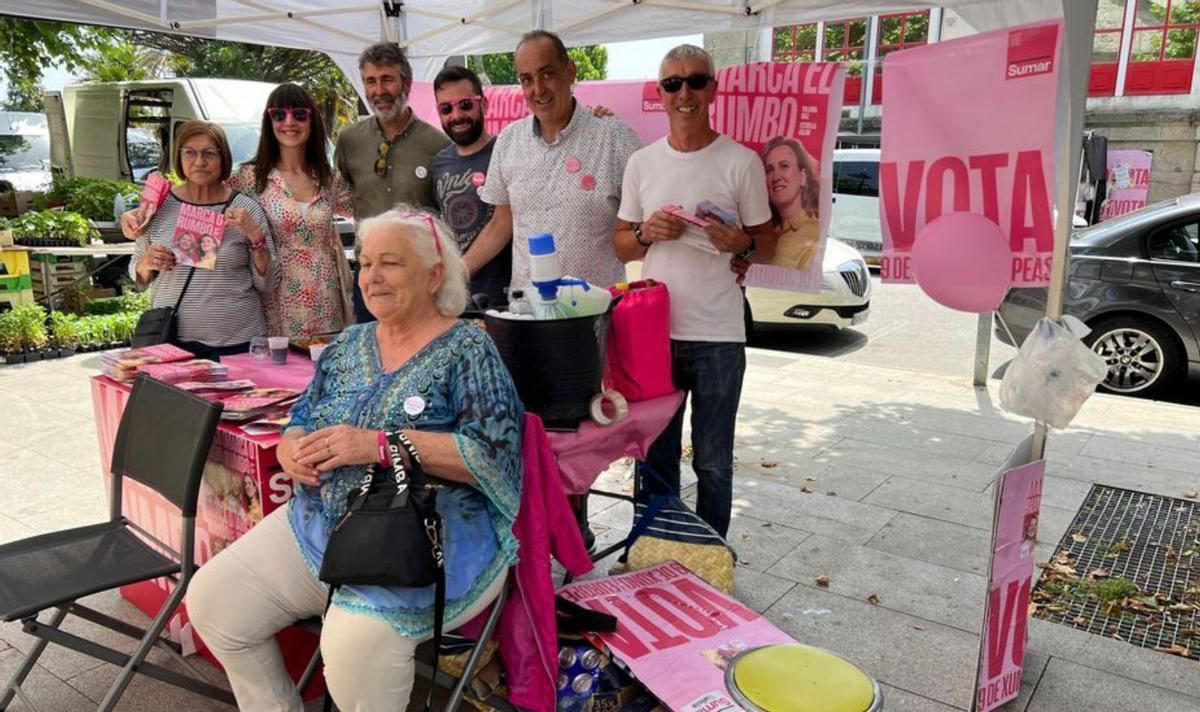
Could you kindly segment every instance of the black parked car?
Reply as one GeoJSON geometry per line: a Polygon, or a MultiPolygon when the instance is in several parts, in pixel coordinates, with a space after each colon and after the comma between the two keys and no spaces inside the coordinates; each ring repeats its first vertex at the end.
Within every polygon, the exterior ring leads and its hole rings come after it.
{"type": "MultiPolygon", "coordinates": [[[[1109,362],[1109,372],[1101,388],[1114,393],[1160,396],[1181,382],[1190,368],[1200,368],[1200,193],[1152,205],[1075,233],[1072,239],[1065,312],[1080,318],[1093,330],[1084,341],[1109,362]]],[[[1046,288],[1012,289],[998,311],[1020,344],[1046,309],[1046,288]]],[[[1003,342],[1013,343],[998,321],[994,331],[1003,342]]]]}

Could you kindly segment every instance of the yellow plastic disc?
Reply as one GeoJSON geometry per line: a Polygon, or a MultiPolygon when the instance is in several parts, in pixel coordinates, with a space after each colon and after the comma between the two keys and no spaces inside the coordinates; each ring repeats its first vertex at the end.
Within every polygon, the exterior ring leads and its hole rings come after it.
{"type": "Polygon", "coordinates": [[[733,673],[733,679],[741,695],[758,708],[766,712],[865,712],[873,705],[875,694],[873,681],[853,664],[825,650],[800,644],[781,644],[769,646],[746,652],[737,659],[733,673]]]}

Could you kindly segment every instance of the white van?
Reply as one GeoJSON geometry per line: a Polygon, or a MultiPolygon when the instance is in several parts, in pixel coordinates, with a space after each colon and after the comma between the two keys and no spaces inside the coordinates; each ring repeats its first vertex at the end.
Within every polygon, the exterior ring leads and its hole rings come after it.
{"type": "Polygon", "coordinates": [[[267,97],[277,85],[271,83],[225,79],[177,79],[76,84],[65,86],[62,92],[46,92],[45,98],[53,167],[67,176],[139,180],[153,169],[172,169],[170,147],[178,127],[188,120],[200,119],[220,124],[227,136],[235,165],[253,157],[257,147],[267,97]]]}
{"type": "Polygon", "coordinates": [[[880,149],[864,148],[836,149],[833,153],[833,202],[828,235],[858,250],[869,264],[878,264],[881,258],[882,242],[879,206],[879,171],[880,149]]]}
{"type": "Polygon", "coordinates": [[[15,191],[42,191],[50,188],[50,158],[48,132],[44,115],[39,113],[21,112],[0,112],[0,183],[6,183],[15,191]]]}

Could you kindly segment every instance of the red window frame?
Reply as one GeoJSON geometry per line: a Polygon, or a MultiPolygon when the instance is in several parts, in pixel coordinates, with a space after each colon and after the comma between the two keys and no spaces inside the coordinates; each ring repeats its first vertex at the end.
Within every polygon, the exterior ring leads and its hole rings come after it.
{"type": "Polygon", "coordinates": [[[877,61],[871,100],[874,105],[880,103],[882,98],[882,88],[883,58],[890,52],[924,45],[928,44],[930,25],[930,11],[892,13],[879,16],[876,50],[876,57],[877,61]],[[910,41],[906,39],[908,34],[908,26],[911,19],[923,16],[926,20],[926,29],[923,38],[919,41],[910,41]],[[886,20],[899,18],[901,22],[899,30],[899,42],[884,43],[884,28],[886,20]]]}
{"type": "MultiPolygon", "coordinates": [[[[1094,31],[1093,46],[1088,89],[1088,96],[1114,96],[1120,58],[1124,49],[1123,35],[1125,12],[1128,0],[1120,3],[1121,11],[1117,24],[1111,27],[1102,27],[1097,24],[1094,31]],[[1117,40],[1115,60],[1107,61],[1098,61],[1094,59],[1097,44],[1096,40],[1108,36],[1115,36],[1117,40]]],[[[1102,15],[1097,13],[1097,23],[1104,21],[1102,15]]]]}
{"type": "Polygon", "coordinates": [[[800,25],[793,25],[774,28],[772,35],[772,61],[783,62],[812,62],[815,58],[816,23],[807,23],[800,25]],[[812,27],[814,31],[814,47],[810,48],[798,49],[796,45],[797,39],[801,29],[807,27],[812,27]],[[781,33],[789,33],[790,42],[789,49],[781,51],[777,49],[777,39],[781,33]]]}
{"type": "MultiPolygon", "coordinates": [[[[1161,21],[1150,24],[1141,22],[1139,13],[1135,11],[1131,45],[1125,50],[1128,61],[1124,93],[1130,95],[1165,94],[1186,94],[1191,92],[1192,73],[1196,59],[1198,39],[1200,35],[1200,14],[1190,22],[1178,22],[1174,16],[1176,7],[1186,3],[1191,4],[1188,0],[1162,0],[1164,11],[1161,21]],[[1166,58],[1171,33],[1191,31],[1191,56],[1181,58],[1166,58]],[[1136,59],[1139,35],[1155,35],[1159,36],[1157,56],[1143,59],[1136,59]]],[[[1140,4],[1145,0],[1128,0],[1140,4]]]]}
{"type": "MultiPolygon", "coordinates": [[[[827,42],[823,44],[822,60],[838,62],[848,65],[850,61],[858,61],[860,68],[865,67],[868,40],[869,18],[862,16],[824,23],[823,39],[828,40],[831,28],[842,25],[842,41],[840,45],[831,45],[827,42]],[[859,22],[863,23],[862,44],[850,44],[851,25],[859,22]],[[848,58],[853,52],[858,54],[858,60],[848,58]]],[[[861,72],[857,75],[846,74],[843,103],[848,106],[857,106],[863,90],[863,77],[861,72]]]]}

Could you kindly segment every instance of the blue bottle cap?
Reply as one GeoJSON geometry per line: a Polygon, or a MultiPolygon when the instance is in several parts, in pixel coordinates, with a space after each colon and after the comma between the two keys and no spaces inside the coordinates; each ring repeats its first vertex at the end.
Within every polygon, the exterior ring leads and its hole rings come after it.
{"type": "Polygon", "coordinates": [[[553,234],[548,233],[544,233],[532,236],[528,240],[530,255],[541,255],[552,254],[556,252],[553,234]]]}

